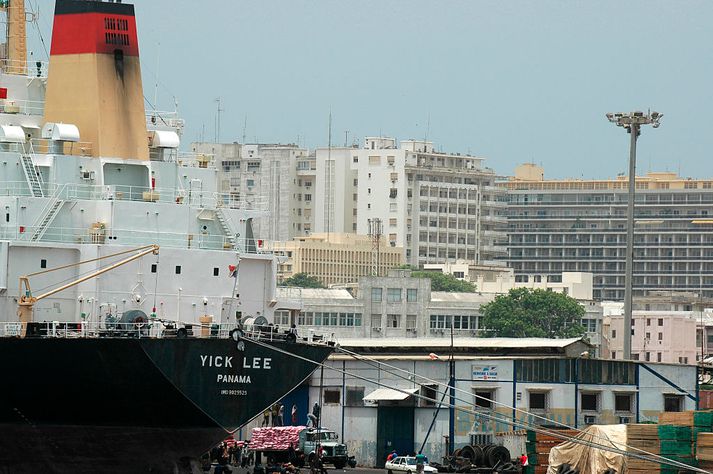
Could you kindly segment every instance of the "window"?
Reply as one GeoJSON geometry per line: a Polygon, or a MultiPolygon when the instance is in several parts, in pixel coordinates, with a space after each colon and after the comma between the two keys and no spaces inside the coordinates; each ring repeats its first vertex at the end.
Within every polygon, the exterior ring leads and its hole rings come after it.
{"type": "Polygon", "coordinates": [[[406,329],[409,330],[415,331],[416,329],[417,319],[417,315],[407,315],[406,318],[406,329]]]}
{"type": "Polygon", "coordinates": [[[613,339],[616,338],[616,330],[612,330],[612,337],[613,339]]]}
{"type": "Polygon", "coordinates": [[[312,198],[311,194],[304,194],[304,201],[309,202],[313,199],[312,198]]]}
{"type": "Polygon", "coordinates": [[[662,362],[662,354],[663,353],[659,352],[657,354],[657,362],[662,362]]]}
{"type": "Polygon", "coordinates": [[[432,407],[436,405],[436,401],[438,393],[438,386],[434,384],[427,385],[422,385],[420,392],[420,396],[425,397],[420,399],[420,406],[425,407],[432,407]]]}
{"type": "Polygon", "coordinates": [[[358,180],[359,179],[355,178],[353,180],[353,186],[355,186],[355,188],[358,184],[358,180]]]}
{"type": "Polygon", "coordinates": [[[372,314],[371,317],[371,327],[377,329],[381,329],[382,318],[381,314],[372,314]]]}
{"type": "Polygon", "coordinates": [[[340,389],[324,389],[324,404],[340,404],[340,389]]]}
{"type": "Polygon", "coordinates": [[[382,302],[382,295],[383,289],[381,288],[372,288],[371,293],[371,301],[374,302],[382,302]]]}
{"type": "Polygon", "coordinates": [[[400,326],[400,315],[396,314],[387,314],[387,327],[392,328],[399,328],[400,326]]]}
{"type": "Polygon", "coordinates": [[[529,392],[529,406],[530,410],[534,410],[545,411],[546,407],[547,392],[529,392]]]}
{"type": "Polygon", "coordinates": [[[213,276],[219,276],[219,269],[218,267],[214,267],[213,270],[213,276]]]}
{"type": "Polygon", "coordinates": [[[47,268],[47,260],[45,259],[41,259],[40,264],[40,268],[44,269],[47,268]]]}
{"type": "Polygon", "coordinates": [[[581,322],[582,326],[584,327],[586,332],[590,332],[593,333],[597,332],[597,320],[595,319],[582,319],[581,322]]]}
{"type": "Polygon", "coordinates": [[[659,318],[658,321],[658,326],[662,326],[664,325],[664,321],[663,318],[659,318]]]}
{"type": "Polygon", "coordinates": [[[346,406],[363,406],[364,404],[363,400],[364,396],[365,388],[363,387],[346,387],[346,406]]]}
{"type": "Polygon", "coordinates": [[[153,264],[151,264],[151,273],[157,273],[157,264],[155,263],[153,264]]]}
{"type": "Polygon", "coordinates": [[[493,408],[494,394],[494,390],[474,389],[474,405],[476,408],[489,409],[493,408]]]}
{"type": "Polygon", "coordinates": [[[418,290],[416,289],[407,289],[407,302],[416,302],[417,300],[417,294],[418,290]]]}
{"type": "Polygon", "coordinates": [[[678,412],[682,411],[683,407],[683,396],[679,395],[664,395],[664,412],[678,412]]]}
{"type": "Polygon", "coordinates": [[[615,411],[620,412],[632,412],[632,402],[633,398],[631,394],[615,394],[615,411]]]}
{"type": "Polygon", "coordinates": [[[246,181],[246,185],[249,187],[253,187],[254,185],[254,180],[252,179],[247,179],[246,181]]]}
{"type": "Polygon", "coordinates": [[[387,301],[390,302],[401,302],[402,298],[401,293],[402,293],[401,288],[388,288],[387,291],[387,301]]]}
{"type": "Polygon", "coordinates": [[[650,326],[651,324],[651,320],[652,319],[648,318],[646,320],[646,326],[650,326]]]}
{"type": "Polygon", "coordinates": [[[175,268],[175,273],[177,274],[181,274],[181,266],[179,265],[178,264],[175,268]]]}
{"type": "Polygon", "coordinates": [[[585,411],[598,411],[599,397],[599,393],[581,393],[581,409],[585,411]]]}
{"type": "Polygon", "coordinates": [[[645,361],[647,361],[647,362],[651,360],[650,358],[651,354],[650,352],[646,352],[645,355],[645,361]]]}
{"type": "Polygon", "coordinates": [[[663,333],[659,332],[658,335],[658,341],[663,341],[663,333]]]}

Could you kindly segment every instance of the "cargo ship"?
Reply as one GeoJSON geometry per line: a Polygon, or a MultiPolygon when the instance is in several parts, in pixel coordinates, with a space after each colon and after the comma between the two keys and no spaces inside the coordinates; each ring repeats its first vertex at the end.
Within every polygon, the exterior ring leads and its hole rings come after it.
{"type": "Polygon", "coordinates": [[[333,349],[329,344],[308,342],[270,326],[275,310],[289,312],[293,322],[301,303],[279,298],[275,291],[276,261],[252,230],[252,220],[267,215],[261,203],[218,193],[217,173],[211,155],[183,153],[179,149],[184,124],[177,114],[145,110],[136,21],[133,4],[82,0],[56,0],[49,62],[28,61],[25,30],[27,17],[22,0],[0,2],[7,26],[6,41],[0,45],[0,360],[4,361],[0,396],[0,473],[192,472],[197,457],[302,383],[333,349]],[[156,247],[141,258],[118,261],[134,248],[156,247]]]}

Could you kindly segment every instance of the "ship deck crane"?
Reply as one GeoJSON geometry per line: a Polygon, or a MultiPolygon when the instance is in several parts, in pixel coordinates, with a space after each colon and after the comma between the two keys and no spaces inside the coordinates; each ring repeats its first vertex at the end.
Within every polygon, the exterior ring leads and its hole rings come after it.
{"type": "Polygon", "coordinates": [[[159,246],[154,244],[120,252],[92,259],[61,266],[26,275],[19,278],[19,290],[18,309],[17,314],[22,325],[21,334],[23,338],[26,334],[27,324],[33,322],[33,307],[36,302],[69,288],[145,256],[149,254],[158,255],[159,250],[159,246]],[[30,277],[104,259],[126,254],[134,252],[138,252],[129,257],[70,282],[46,292],[38,296],[32,294],[30,283],[30,277]]]}

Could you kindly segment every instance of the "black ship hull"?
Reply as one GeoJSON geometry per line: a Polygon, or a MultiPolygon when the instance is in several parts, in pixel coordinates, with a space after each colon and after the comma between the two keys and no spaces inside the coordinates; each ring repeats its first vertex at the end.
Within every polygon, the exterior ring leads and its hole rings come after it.
{"type": "Polygon", "coordinates": [[[0,358],[3,362],[3,382],[0,386],[0,473],[94,473],[189,472],[190,461],[195,459],[289,392],[311,374],[316,365],[298,357],[321,363],[331,352],[330,347],[272,342],[272,346],[298,356],[292,356],[245,339],[242,350],[236,342],[228,339],[156,339],[90,338],[62,339],[52,338],[24,339],[0,338],[0,358]]]}

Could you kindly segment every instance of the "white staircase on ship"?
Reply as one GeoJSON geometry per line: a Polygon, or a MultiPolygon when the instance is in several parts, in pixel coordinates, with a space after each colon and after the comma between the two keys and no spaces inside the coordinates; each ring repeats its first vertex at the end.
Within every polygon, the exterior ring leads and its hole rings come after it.
{"type": "Polygon", "coordinates": [[[34,242],[40,240],[53,220],[54,220],[65,201],[58,199],[51,200],[51,205],[47,206],[38,220],[39,222],[34,228],[31,239],[34,242]]]}
{"type": "Polygon", "coordinates": [[[236,236],[234,232],[229,224],[228,219],[223,212],[221,208],[215,208],[215,216],[218,223],[224,235],[227,242],[234,248],[236,244],[236,236]]]}
{"type": "Polygon", "coordinates": [[[32,196],[37,197],[44,197],[42,179],[41,174],[36,166],[34,165],[31,154],[27,154],[23,153],[21,156],[22,165],[27,182],[32,196]]]}

